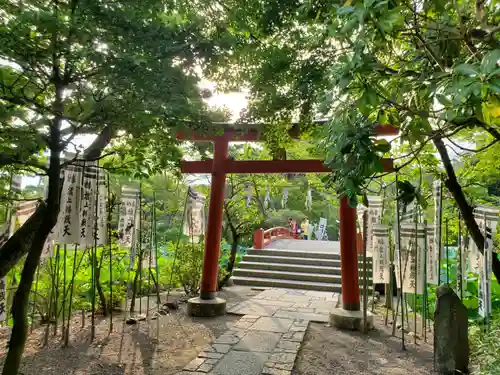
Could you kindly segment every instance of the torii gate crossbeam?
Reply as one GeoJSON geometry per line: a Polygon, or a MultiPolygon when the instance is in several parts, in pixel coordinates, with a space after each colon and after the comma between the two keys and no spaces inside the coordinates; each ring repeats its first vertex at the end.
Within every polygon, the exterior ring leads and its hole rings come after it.
{"type": "MultiPolygon", "coordinates": [[[[228,158],[229,142],[254,141],[260,141],[259,132],[252,130],[240,134],[234,129],[225,129],[223,134],[207,136],[178,134],[177,138],[181,140],[204,141],[214,141],[214,159],[199,161],[181,161],[181,172],[191,174],[210,173],[212,177],[211,183],[209,207],[207,232],[205,238],[205,246],[200,297],[189,301],[188,310],[189,315],[210,316],[221,314],[225,312],[225,301],[216,298],[218,275],[218,265],[223,217],[223,209],[226,174],[231,173],[245,174],[254,173],[327,173],[332,171],[323,165],[323,160],[258,160],[236,161],[228,158]]],[[[342,294],[342,305],[345,310],[360,310],[360,303],[358,276],[358,261],[356,247],[356,209],[349,206],[347,198],[343,197],[340,202],[340,231],[342,294]]],[[[397,135],[397,129],[391,126],[379,126],[375,128],[376,135],[397,135]]],[[[393,167],[392,159],[383,159],[385,171],[391,171],[393,167]]]]}

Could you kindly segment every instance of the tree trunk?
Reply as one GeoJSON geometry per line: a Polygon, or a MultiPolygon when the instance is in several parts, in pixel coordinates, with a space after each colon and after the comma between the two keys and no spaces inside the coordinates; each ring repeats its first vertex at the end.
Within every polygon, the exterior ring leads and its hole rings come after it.
{"type": "Polygon", "coordinates": [[[100,275],[103,259],[104,252],[101,252],[101,258],[99,264],[96,264],[94,271],[96,288],[99,296],[100,300],[101,309],[103,316],[108,316],[109,312],[108,307],[106,300],[106,297],[103,291],[102,286],[100,283],[100,275]]]}
{"type": "MultiPolygon", "coordinates": [[[[445,181],[445,185],[454,198],[461,213],[461,215],[468,229],[470,234],[478,249],[482,254],[484,247],[484,237],[475,220],[473,212],[473,208],[469,205],[462,188],[457,178],[450,158],[445,145],[441,138],[438,137],[434,139],[434,143],[439,153],[446,171],[447,177],[445,181]]],[[[500,282],[500,261],[497,254],[493,252],[492,261],[492,270],[498,282],[500,282]]]]}
{"type": "MultiPolygon", "coordinates": [[[[17,375],[25,345],[28,328],[26,317],[28,313],[30,292],[46,239],[56,222],[59,211],[60,175],[60,164],[59,139],[60,119],[54,119],[55,123],[51,128],[51,141],[52,139],[49,173],[49,186],[45,209],[45,215],[35,230],[28,247],[28,245],[19,252],[28,251],[28,255],[26,259],[22,273],[20,282],[13,300],[12,311],[13,320],[14,322],[9,343],[9,350],[7,354],[3,368],[2,375],[17,375]]],[[[37,210],[37,212],[42,212],[42,210],[37,210]]]]}
{"type": "Polygon", "coordinates": [[[227,266],[227,271],[230,277],[232,274],[236,258],[240,237],[238,234],[233,234],[233,240],[231,246],[230,258],[229,258],[227,266]]]}
{"type": "Polygon", "coordinates": [[[130,309],[130,314],[133,314],[135,309],[135,302],[137,295],[137,283],[139,279],[139,277],[142,272],[142,251],[137,258],[137,262],[138,262],[136,271],[133,282],[132,289],[132,293],[130,309]]]}

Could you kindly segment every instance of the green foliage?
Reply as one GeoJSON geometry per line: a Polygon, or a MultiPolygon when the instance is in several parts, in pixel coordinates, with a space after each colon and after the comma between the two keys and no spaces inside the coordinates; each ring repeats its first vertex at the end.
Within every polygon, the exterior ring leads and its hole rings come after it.
{"type": "Polygon", "coordinates": [[[203,243],[193,243],[189,241],[180,242],[177,252],[177,260],[174,269],[175,272],[180,284],[188,296],[194,296],[199,292],[203,259],[204,247],[203,243]]]}
{"type": "Polygon", "coordinates": [[[478,375],[496,375],[500,374],[500,318],[497,314],[492,320],[491,326],[486,330],[481,326],[473,325],[469,330],[469,339],[471,350],[471,354],[473,369],[473,374],[478,375]]]}

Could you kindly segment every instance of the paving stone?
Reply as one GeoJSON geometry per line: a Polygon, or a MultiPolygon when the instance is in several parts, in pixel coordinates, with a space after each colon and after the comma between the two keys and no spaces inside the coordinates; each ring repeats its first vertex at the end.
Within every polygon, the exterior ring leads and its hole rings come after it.
{"type": "Polygon", "coordinates": [[[298,319],[294,321],[293,325],[296,326],[308,326],[309,324],[309,320],[307,319],[298,319]]]}
{"type": "Polygon", "coordinates": [[[288,370],[292,370],[294,366],[294,364],[290,363],[276,363],[274,367],[279,369],[288,370]]]}
{"type": "Polygon", "coordinates": [[[211,345],[207,345],[201,350],[204,352],[213,352],[215,351],[211,345]]]}
{"type": "Polygon", "coordinates": [[[314,310],[316,309],[305,307],[300,307],[296,309],[297,312],[308,313],[313,313],[315,312],[314,310]]]}
{"type": "Polygon", "coordinates": [[[295,304],[298,303],[304,303],[312,301],[310,296],[300,295],[284,295],[278,298],[279,301],[291,302],[295,304]]]}
{"type": "Polygon", "coordinates": [[[223,354],[219,353],[211,352],[200,352],[198,356],[200,357],[214,359],[218,359],[222,358],[223,354]]]}
{"type": "Polygon", "coordinates": [[[289,336],[287,333],[286,335],[288,336],[283,335],[282,340],[287,341],[300,342],[304,341],[305,332],[289,332],[289,336]]]}
{"type": "Polygon", "coordinates": [[[308,294],[306,290],[292,290],[294,289],[287,291],[286,295],[301,296],[308,294]]]}
{"type": "Polygon", "coordinates": [[[298,351],[300,347],[300,343],[299,342],[285,341],[280,341],[277,346],[277,348],[282,349],[289,352],[296,352],[298,351]]]}
{"type": "Polygon", "coordinates": [[[263,367],[268,358],[268,353],[261,353],[237,351],[231,351],[224,356],[224,357],[214,368],[211,373],[213,375],[260,375],[263,367]]]}
{"type": "Polygon", "coordinates": [[[242,330],[229,330],[224,333],[224,335],[232,336],[231,335],[236,337],[241,338],[246,335],[246,331],[242,330]]]}
{"type": "Polygon", "coordinates": [[[204,363],[204,364],[215,365],[218,361],[218,359],[206,359],[204,363]]]}
{"type": "Polygon", "coordinates": [[[260,316],[254,315],[245,315],[240,319],[247,320],[256,320],[260,318],[260,316]]]}
{"type": "Polygon", "coordinates": [[[246,306],[238,306],[233,310],[228,312],[238,315],[249,315],[268,316],[272,316],[275,312],[279,310],[280,307],[276,306],[271,303],[271,305],[259,305],[255,304],[246,306]]]}
{"type": "Polygon", "coordinates": [[[305,332],[307,328],[308,327],[293,326],[292,328],[291,326],[289,330],[292,332],[305,332]]]}
{"type": "Polygon", "coordinates": [[[275,368],[271,368],[265,367],[262,372],[263,375],[290,375],[292,371],[286,370],[275,368]]]}
{"type": "Polygon", "coordinates": [[[266,332],[256,331],[251,331],[247,333],[247,334],[238,344],[233,347],[235,351],[236,350],[258,352],[272,352],[278,343],[281,337],[279,333],[266,332]]]}
{"type": "Polygon", "coordinates": [[[197,372],[187,371],[183,371],[177,374],[178,375],[198,375],[201,373],[197,372]]]}
{"type": "Polygon", "coordinates": [[[296,311],[297,312],[279,310],[272,316],[274,317],[294,319],[298,319],[311,321],[318,322],[325,322],[325,323],[329,321],[329,315],[325,314],[320,314],[300,312],[296,311]]]}
{"type": "Polygon", "coordinates": [[[214,339],[214,343],[219,344],[231,344],[229,345],[236,344],[238,341],[239,343],[240,338],[236,336],[224,334],[218,338],[215,341],[214,339]]]}
{"type": "Polygon", "coordinates": [[[276,299],[283,295],[287,294],[287,290],[281,289],[271,289],[264,291],[257,296],[266,297],[271,297],[276,299]]]}
{"type": "Polygon", "coordinates": [[[297,353],[273,353],[269,358],[270,361],[273,361],[279,363],[289,363],[293,364],[295,362],[296,354],[297,353]]]}
{"type": "Polygon", "coordinates": [[[237,322],[234,327],[237,328],[243,329],[247,329],[255,323],[255,321],[253,320],[249,321],[251,320],[246,321],[248,320],[241,321],[241,320],[237,322]]]}
{"type": "Polygon", "coordinates": [[[312,301],[306,306],[304,307],[307,307],[315,309],[330,310],[334,308],[335,308],[335,303],[331,302],[323,301],[312,301]]]}
{"type": "Polygon", "coordinates": [[[231,349],[231,345],[225,344],[213,344],[212,346],[218,354],[219,353],[226,353],[231,349]]]}
{"type": "Polygon", "coordinates": [[[194,359],[189,363],[189,364],[184,367],[184,370],[190,371],[194,371],[201,365],[205,362],[205,358],[201,358],[199,357],[194,359]]]}
{"type": "Polygon", "coordinates": [[[257,321],[248,329],[253,330],[272,332],[285,333],[289,331],[290,327],[292,326],[293,320],[291,319],[287,319],[271,317],[263,317],[257,321]]]}
{"type": "Polygon", "coordinates": [[[203,373],[207,373],[211,371],[213,367],[213,365],[208,364],[204,363],[206,364],[202,364],[197,370],[199,372],[203,373]]]}
{"type": "Polygon", "coordinates": [[[311,302],[306,302],[304,303],[296,303],[292,305],[292,307],[297,308],[305,308],[309,307],[309,306],[311,302]]]}
{"type": "Polygon", "coordinates": [[[307,290],[306,295],[313,297],[320,298],[325,298],[325,299],[333,296],[335,294],[330,292],[311,291],[308,291],[307,290]]]}

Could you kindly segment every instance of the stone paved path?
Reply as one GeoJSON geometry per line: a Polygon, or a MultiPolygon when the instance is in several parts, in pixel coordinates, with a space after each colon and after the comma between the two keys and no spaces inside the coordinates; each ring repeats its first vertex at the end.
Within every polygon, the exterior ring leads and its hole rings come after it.
{"type": "Polygon", "coordinates": [[[333,293],[279,289],[269,289],[231,308],[228,312],[233,314],[244,315],[232,327],[204,349],[179,375],[199,375],[203,374],[218,375],[290,375],[298,352],[310,321],[321,322],[328,322],[328,313],[338,304],[338,295],[333,293]]]}

